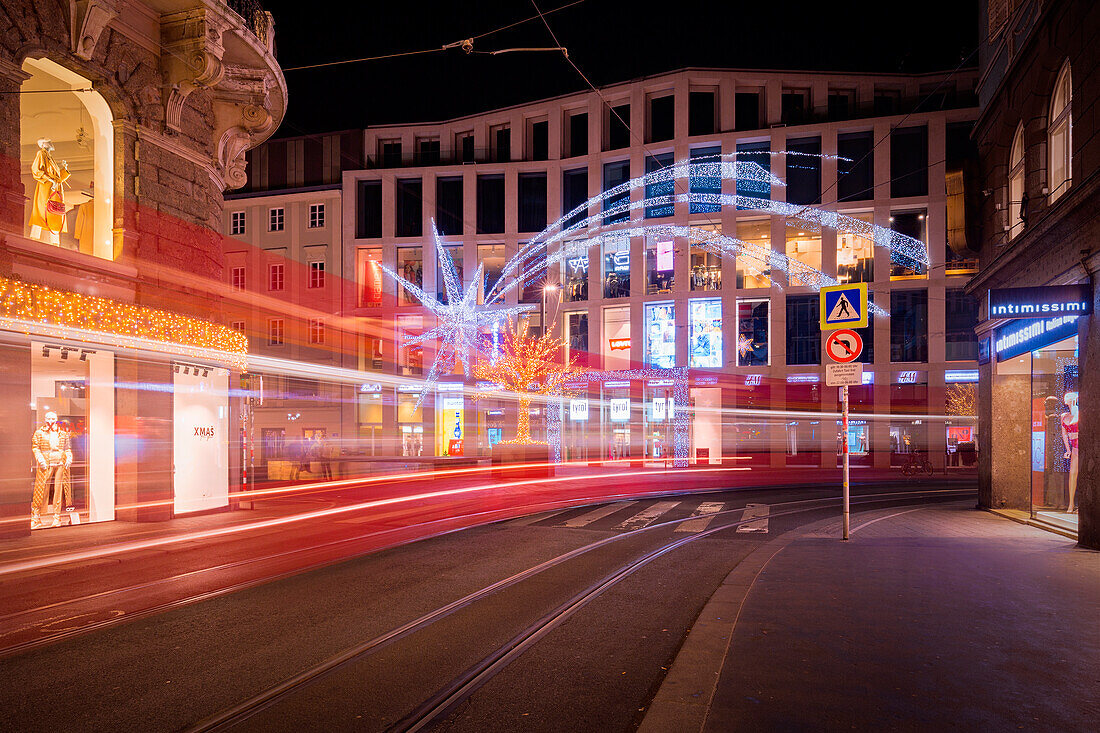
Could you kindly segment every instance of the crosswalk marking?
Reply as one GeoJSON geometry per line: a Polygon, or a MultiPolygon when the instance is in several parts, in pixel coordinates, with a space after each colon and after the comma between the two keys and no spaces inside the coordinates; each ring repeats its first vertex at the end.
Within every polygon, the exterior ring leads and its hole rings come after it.
{"type": "Polygon", "coordinates": [[[724,504],[719,502],[704,502],[691,514],[692,519],[679,524],[675,531],[678,532],[700,532],[705,530],[714,517],[717,512],[721,511],[724,504]]]}
{"type": "Polygon", "coordinates": [[[597,508],[566,521],[561,526],[569,528],[576,528],[583,527],[618,511],[638,503],[637,501],[629,501],[605,505],[597,508]]]}
{"type": "Polygon", "coordinates": [[[669,501],[657,502],[643,510],[630,517],[614,528],[618,530],[630,531],[647,526],[663,514],[679,504],[681,502],[669,501]]]}
{"type": "Polygon", "coordinates": [[[571,510],[572,506],[559,509],[555,509],[521,517],[505,522],[509,526],[524,526],[547,520],[554,516],[571,510]]]}
{"type": "Polygon", "coordinates": [[[756,520],[741,525],[737,527],[736,531],[740,533],[758,532],[765,533],[769,532],[768,528],[770,509],[769,505],[763,504],[747,504],[742,516],[742,520],[756,520]]]}

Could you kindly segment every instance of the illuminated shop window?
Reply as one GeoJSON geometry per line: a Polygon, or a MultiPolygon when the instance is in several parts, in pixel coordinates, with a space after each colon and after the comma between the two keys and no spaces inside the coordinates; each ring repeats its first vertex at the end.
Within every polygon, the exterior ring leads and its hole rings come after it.
{"type": "MultiPolygon", "coordinates": [[[[822,258],[821,253],[821,239],[820,228],[801,225],[794,227],[787,225],[786,240],[786,253],[788,258],[815,270],[820,270],[822,258]]],[[[798,277],[796,267],[791,267],[789,277],[789,284],[793,286],[808,286],[814,283],[798,277]]]]}
{"type": "Polygon", "coordinates": [[[675,307],[673,303],[650,303],[645,305],[644,314],[645,344],[645,360],[647,366],[659,368],[674,368],[676,360],[675,355],[676,348],[675,335],[675,307]]]}
{"type": "Polygon", "coordinates": [[[611,298],[630,297],[630,238],[621,238],[603,244],[603,298],[611,298]]]}
{"type": "Polygon", "coordinates": [[[423,331],[423,316],[397,316],[396,341],[398,345],[398,359],[397,366],[398,374],[409,376],[420,376],[423,371],[423,348],[421,344],[407,344],[408,339],[420,335],[423,331]]]}
{"type": "MultiPolygon", "coordinates": [[[[874,244],[873,239],[845,231],[837,231],[837,277],[840,283],[860,283],[873,281],[874,244]]],[[[865,223],[869,225],[873,223],[873,214],[869,212],[846,214],[865,223]]]]}
{"type": "Polygon", "coordinates": [[[563,317],[563,322],[565,333],[565,348],[567,360],[576,358],[579,366],[587,366],[589,349],[588,334],[588,315],[587,311],[566,312],[563,317]]]}
{"type": "Polygon", "coordinates": [[[661,294],[670,293],[674,286],[674,275],[675,249],[673,240],[669,238],[660,238],[648,237],[646,243],[646,294],[661,294]]]}
{"type": "MultiPolygon", "coordinates": [[[[714,291],[721,290],[721,257],[717,254],[702,247],[693,244],[690,249],[690,266],[689,277],[692,291],[714,291]]],[[[721,236],[723,226],[717,224],[692,224],[693,229],[700,229],[709,231],[721,236]]]]}
{"type": "Polygon", "coordinates": [[[360,295],[359,306],[377,307],[381,305],[383,289],[382,248],[360,248],[358,251],[359,265],[358,269],[360,285],[359,291],[360,295]]]}
{"type": "Polygon", "coordinates": [[[693,368],[720,368],[724,366],[723,355],[722,322],[722,300],[719,298],[689,299],[689,366],[693,368]]]}
{"type": "Polygon", "coordinates": [[[603,314],[603,342],[602,346],[603,366],[604,370],[617,370],[630,368],[631,331],[630,324],[630,307],[616,307],[614,308],[605,308],[603,314]]]}
{"type": "Polygon", "coordinates": [[[770,219],[738,221],[736,238],[747,245],[735,257],[737,284],[737,289],[770,288],[770,264],[768,258],[772,247],[770,238],[771,224],[770,219]]]}
{"type": "MultiPolygon", "coordinates": [[[[421,247],[403,247],[397,249],[397,271],[405,280],[418,287],[423,287],[423,256],[421,247]]],[[[405,287],[401,286],[398,289],[398,304],[403,305],[417,304],[419,302],[405,287]]]]}
{"type": "MultiPolygon", "coordinates": [[[[460,289],[463,290],[464,278],[464,266],[463,249],[461,245],[445,245],[444,250],[454,264],[460,289]]],[[[443,267],[445,266],[442,257],[437,254],[436,282],[437,297],[440,302],[446,304],[448,301],[447,297],[445,279],[443,267]]]]}
{"type": "Polygon", "coordinates": [[[483,278],[479,287],[480,291],[478,300],[479,304],[483,304],[487,295],[499,282],[505,263],[505,246],[501,244],[477,245],[477,253],[478,263],[483,265],[483,278]]]}
{"type": "Polygon", "coordinates": [[[562,270],[562,281],[564,285],[563,299],[567,302],[586,301],[588,297],[589,256],[586,241],[569,242],[563,247],[562,270]]]}
{"type": "Polygon", "coordinates": [[[737,302],[738,366],[765,366],[769,364],[769,299],[742,299],[738,298],[737,302]]]}
{"type": "MultiPolygon", "coordinates": [[[[909,211],[891,212],[890,220],[890,228],[899,233],[918,240],[927,245],[927,219],[926,210],[918,209],[909,211]]],[[[891,280],[927,279],[928,275],[927,266],[908,257],[892,257],[891,270],[891,280]]]]}

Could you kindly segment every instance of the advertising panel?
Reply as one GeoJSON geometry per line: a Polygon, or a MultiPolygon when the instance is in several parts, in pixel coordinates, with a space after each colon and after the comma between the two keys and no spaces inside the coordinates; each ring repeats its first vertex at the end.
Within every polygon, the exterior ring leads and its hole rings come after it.
{"type": "Polygon", "coordinates": [[[646,304],[645,309],[646,365],[658,368],[675,368],[675,306],[671,303],[661,303],[659,304],[646,304]]]}
{"type": "Polygon", "coordinates": [[[609,401],[610,413],[610,421],[615,422],[629,422],[630,418],[630,407],[629,398],[614,398],[609,401]]]}
{"type": "Polygon", "coordinates": [[[228,373],[225,369],[214,368],[204,371],[208,376],[200,376],[197,368],[193,373],[174,372],[173,406],[174,438],[174,512],[179,513],[195,512],[226,506],[228,502],[229,459],[228,410],[228,373]]]}
{"type": "Polygon", "coordinates": [[[689,300],[689,366],[693,368],[719,368],[723,366],[722,311],[720,298],[689,300]]]}

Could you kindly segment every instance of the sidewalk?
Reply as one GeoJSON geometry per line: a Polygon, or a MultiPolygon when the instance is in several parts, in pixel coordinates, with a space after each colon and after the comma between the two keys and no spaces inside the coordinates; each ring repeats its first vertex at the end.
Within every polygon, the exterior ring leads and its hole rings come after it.
{"type": "Polygon", "coordinates": [[[785,534],[759,548],[734,570],[704,608],[647,713],[640,731],[821,730],[1094,730],[1100,715],[1100,553],[1078,549],[1071,540],[974,509],[972,502],[924,507],[901,507],[853,515],[851,541],[839,541],[839,517],[785,534]]]}

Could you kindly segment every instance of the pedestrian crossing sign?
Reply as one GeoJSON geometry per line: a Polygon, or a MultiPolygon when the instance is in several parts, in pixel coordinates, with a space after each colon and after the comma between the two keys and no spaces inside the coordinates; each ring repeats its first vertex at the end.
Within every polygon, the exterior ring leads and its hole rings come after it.
{"type": "Polygon", "coordinates": [[[867,283],[852,284],[822,287],[820,291],[820,330],[834,330],[844,328],[859,328],[866,327],[868,322],[868,311],[867,283]]]}

